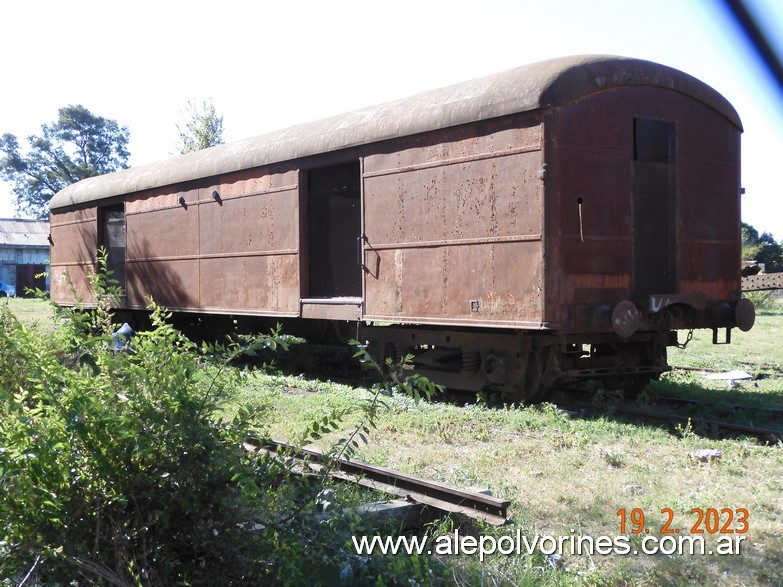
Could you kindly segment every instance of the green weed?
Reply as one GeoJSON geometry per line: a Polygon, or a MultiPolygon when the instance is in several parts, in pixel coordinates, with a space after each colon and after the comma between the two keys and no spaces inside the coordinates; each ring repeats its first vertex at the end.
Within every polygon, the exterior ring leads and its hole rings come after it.
{"type": "MultiPolygon", "coordinates": [[[[101,584],[124,585],[335,584],[342,577],[377,578],[384,584],[405,576],[417,583],[435,583],[431,558],[361,558],[348,547],[352,533],[374,530],[348,513],[357,493],[330,486],[325,473],[317,477],[300,475],[293,460],[246,449],[248,440],[263,446],[274,413],[273,402],[284,392],[280,386],[267,390],[255,389],[253,404],[225,406],[237,388],[251,389],[256,381],[253,372],[233,365],[238,356],[287,346],[290,339],[278,332],[219,345],[195,345],[169,324],[169,313],[151,303],[152,330],[136,334],[120,352],[112,342],[111,307],[119,292],[101,258],[102,270],[92,280],[98,303],[94,310],[61,310],[56,329],[46,333],[23,325],[4,307],[0,308],[0,577],[6,584],[101,584]]],[[[360,405],[353,410],[340,406],[310,419],[300,437],[304,443],[337,431],[344,416],[356,412],[364,418],[343,441],[336,442],[334,454],[350,454],[377,413],[360,405]]]]}

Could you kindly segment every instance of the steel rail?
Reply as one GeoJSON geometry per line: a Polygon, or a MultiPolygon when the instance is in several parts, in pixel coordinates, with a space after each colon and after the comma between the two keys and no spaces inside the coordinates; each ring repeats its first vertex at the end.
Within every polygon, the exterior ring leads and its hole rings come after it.
{"type": "MultiPolygon", "coordinates": [[[[751,436],[763,441],[771,441],[779,444],[783,438],[783,430],[777,430],[691,416],[685,416],[664,412],[626,406],[618,405],[613,407],[612,414],[619,416],[624,416],[642,421],[656,421],[684,425],[712,427],[718,430],[751,436]]],[[[577,406],[586,410],[595,410],[600,413],[593,405],[587,402],[578,401],[574,403],[569,402],[569,407],[577,406]]]]}
{"type": "MultiPolygon", "coordinates": [[[[735,403],[727,403],[717,407],[725,407],[729,409],[737,411],[750,410],[756,410],[765,412],[771,414],[783,414],[783,408],[779,407],[771,407],[746,405],[735,403]]],[[[683,398],[671,396],[660,396],[656,395],[649,398],[651,403],[659,402],[686,405],[701,405],[704,403],[699,400],[691,398],[683,398]]]]}
{"type": "Polygon", "coordinates": [[[322,452],[293,446],[281,441],[271,440],[262,446],[246,443],[248,448],[276,453],[282,453],[298,459],[307,461],[309,466],[322,471],[328,468],[330,477],[406,498],[409,501],[426,505],[440,510],[462,514],[475,519],[481,519],[493,525],[506,524],[508,508],[511,502],[478,492],[462,489],[394,470],[341,457],[333,460],[331,469],[327,463],[330,458],[322,452]]]}
{"type": "Polygon", "coordinates": [[[762,440],[778,439],[783,438],[783,431],[727,422],[697,417],[674,415],[663,412],[654,412],[642,409],[622,407],[617,409],[615,413],[623,415],[627,415],[642,419],[646,418],[661,421],[676,422],[681,424],[702,425],[716,428],[716,429],[749,435],[762,440]]]}

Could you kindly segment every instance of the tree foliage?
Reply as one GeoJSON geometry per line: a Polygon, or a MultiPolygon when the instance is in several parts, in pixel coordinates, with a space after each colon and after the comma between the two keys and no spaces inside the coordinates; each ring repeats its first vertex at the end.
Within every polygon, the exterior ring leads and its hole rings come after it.
{"type": "Polygon", "coordinates": [[[750,225],[742,223],[743,251],[743,259],[748,260],[754,260],[764,264],[766,273],[770,273],[783,272],[783,244],[776,242],[772,234],[766,232],[759,234],[757,229],[750,225]]]}
{"type": "Polygon", "coordinates": [[[223,116],[218,116],[214,105],[211,101],[203,101],[199,107],[194,102],[190,100],[186,113],[188,120],[183,127],[176,125],[180,135],[179,151],[182,154],[207,148],[223,143],[223,116]]]}
{"type": "Polygon", "coordinates": [[[70,105],[59,109],[57,121],[42,125],[42,134],[27,137],[29,151],[23,153],[16,135],[7,133],[0,137],[0,178],[13,183],[16,210],[44,219],[48,213],[48,203],[55,194],[68,185],[86,178],[103,174],[127,167],[129,134],[127,127],[121,127],[116,121],[95,115],[82,105],[70,105]]]}

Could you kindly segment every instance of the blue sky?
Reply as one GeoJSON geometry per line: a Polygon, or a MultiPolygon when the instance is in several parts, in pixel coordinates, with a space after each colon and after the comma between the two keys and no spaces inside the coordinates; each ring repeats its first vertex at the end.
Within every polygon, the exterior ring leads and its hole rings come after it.
{"type": "MultiPolygon", "coordinates": [[[[177,122],[181,123],[189,100],[211,99],[224,118],[225,138],[229,141],[390,100],[555,56],[586,53],[607,53],[648,59],[678,68],[709,83],[732,102],[744,122],[743,149],[743,219],[783,241],[783,184],[778,177],[783,147],[783,97],[765,73],[719,3],[713,0],[498,0],[398,0],[394,4],[360,0],[254,2],[227,0],[219,2],[144,0],[127,3],[90,0],[66,2],[45,0],[34,2],[5,2],[0,9],[0,53],[2,57],[4,90],[0,96],[0,131],[25,137],[55,119],[58,107],[79,103],[130,128],[132,166],[166,158],[177,149],[177,122]]],[[[770,30],[783,31],[783,1],[753,0],[770,30]]],[[[0,183],[0,217],[12,216],[10,186],[0,183]]]]}

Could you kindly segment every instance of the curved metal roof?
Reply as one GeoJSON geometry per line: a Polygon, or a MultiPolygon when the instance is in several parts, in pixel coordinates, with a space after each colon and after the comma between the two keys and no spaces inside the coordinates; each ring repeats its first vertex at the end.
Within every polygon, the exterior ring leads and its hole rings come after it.
{"type": "Polygon", "coordinates": [[[668,88],[689,95],[713,108],[741,129],[740,119],[729,102],[709,86],[689,75],[669,67],[638,59],[612,56],[589,55],[558,58],[528,65],[395,101],[183,155],[170,159],[83,180],[61,190],[50,202],[50,210],[195,179],[204,178],[279,162],[515,113],[563,105],[585,95],[608,88],[631,85],[650,85],[668,88]]]}

